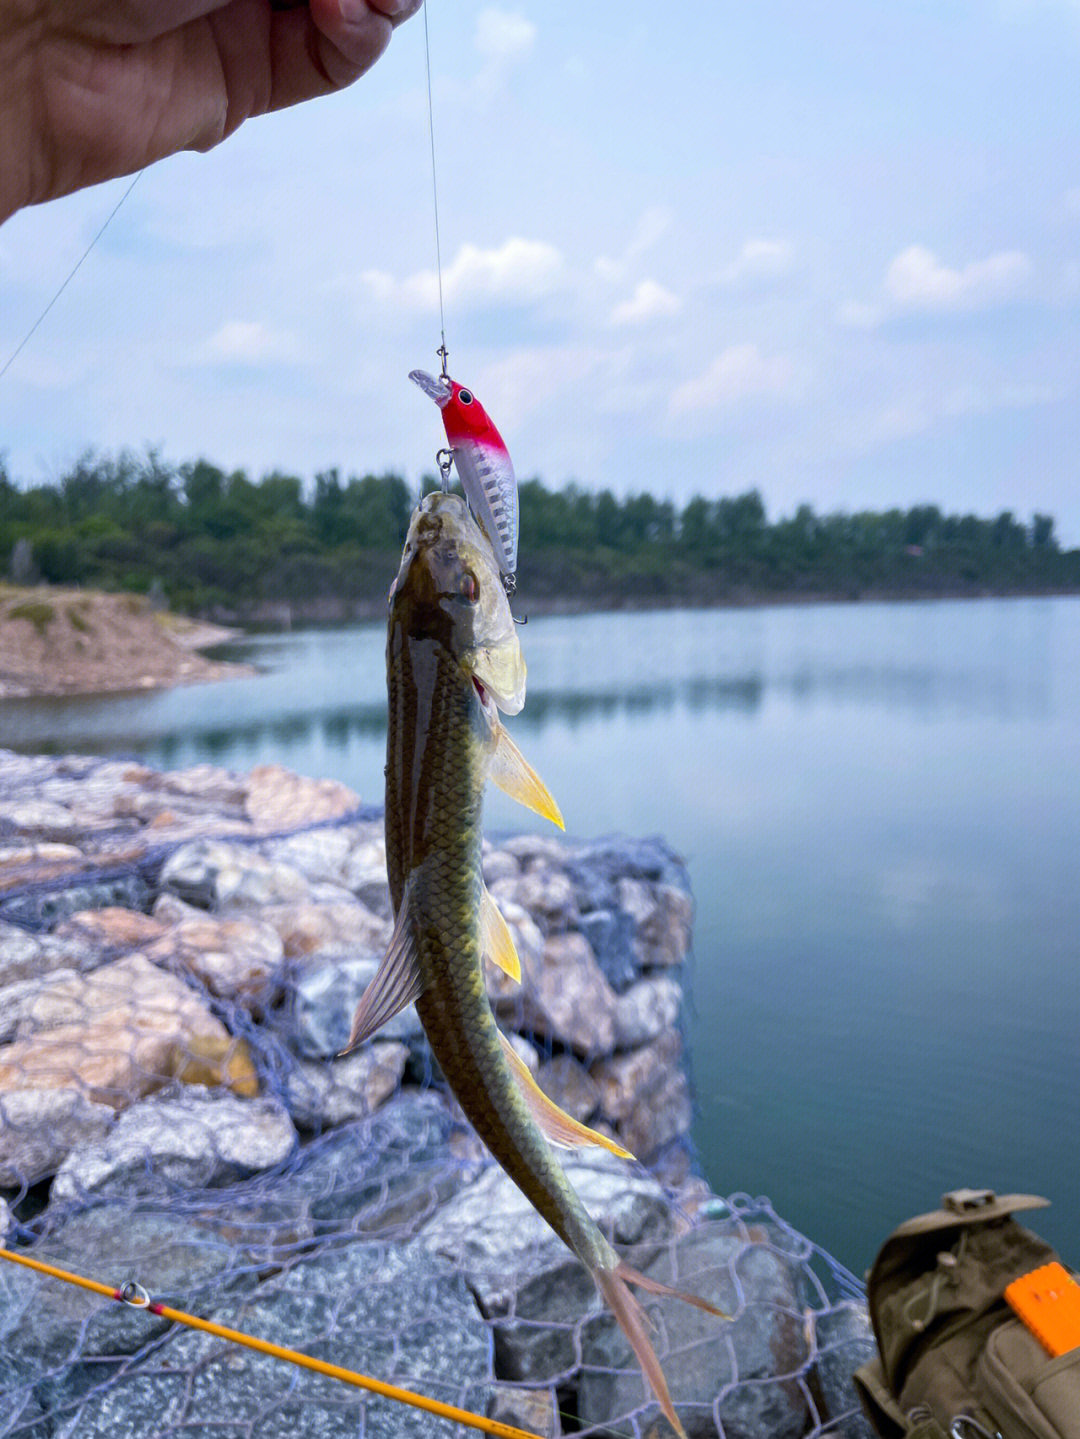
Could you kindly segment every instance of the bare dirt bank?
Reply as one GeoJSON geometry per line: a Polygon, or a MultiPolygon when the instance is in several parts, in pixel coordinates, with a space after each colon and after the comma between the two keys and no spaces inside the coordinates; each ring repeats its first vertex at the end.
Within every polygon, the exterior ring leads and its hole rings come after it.
{"type": "Polygon", "coordinates": [[[182,683],[201,682],[251,673],[249,667],[210,660],[197,652],[231,638],[237,631],[154,611],[141,596],[42,586],[27,589],[0,584],[0,698],[106,692],[160,688],[182,683]]]}

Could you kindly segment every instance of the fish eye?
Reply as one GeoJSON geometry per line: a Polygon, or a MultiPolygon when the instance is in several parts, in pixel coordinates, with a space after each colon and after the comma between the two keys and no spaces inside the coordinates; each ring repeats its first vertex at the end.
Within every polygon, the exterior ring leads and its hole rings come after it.
{"type": "Polygon", "coordinates": [[[460,389],[458,398],[464,405],[471,405],[473,402],[473,397],[470,391],[464,389],[460,389]]]}

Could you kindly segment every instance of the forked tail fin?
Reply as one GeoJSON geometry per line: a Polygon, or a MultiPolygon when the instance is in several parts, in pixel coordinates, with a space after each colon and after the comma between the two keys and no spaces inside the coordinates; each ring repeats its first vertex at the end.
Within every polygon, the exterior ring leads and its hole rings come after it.
{"type": "Polygon", "coordinates": [[[627,1286],[634,1284],[652,1293],[679,1299],[720,1318],[730,1317],[705,1300],[656,1281],[621,1262],[612,1270],[598,1268],[591,1271],[604,1299],[630,1344],[663,1413],[680,1439],[686,1439],[685,1431],[676,1413],[658,1357],[647,1332],[649,1321],[643,1307],[627,1286]]]}

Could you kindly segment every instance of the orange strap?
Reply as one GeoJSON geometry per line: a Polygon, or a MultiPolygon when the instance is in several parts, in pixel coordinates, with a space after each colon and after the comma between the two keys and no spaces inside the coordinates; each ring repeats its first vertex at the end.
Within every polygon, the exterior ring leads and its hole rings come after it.
{"type": "Polygon", "coordinates": [[[502,1439],[541,1439],[536,1434],[453,1406],[318,1359],[151,1301],[139,1285],[133,1284],[115,1288],[0,1247],[1,1258],[138,1308],[145,1308],[156,1315],[316,1372],[398,1402],[416,1407],[440,1417],[466,1425],[502,1439]]]}

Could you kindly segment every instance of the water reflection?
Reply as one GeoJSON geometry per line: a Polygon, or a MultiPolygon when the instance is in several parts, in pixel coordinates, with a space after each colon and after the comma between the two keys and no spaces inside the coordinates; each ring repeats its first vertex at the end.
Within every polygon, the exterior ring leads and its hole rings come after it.
{"type": "MultiPolygon", "coordinates": [[[[529,630],[530,702],[516,726],[537,731],[552,725],[573,729],[588,721],[671,713],[753,716],[767,704],[906,712],[930,720],[946,716],[1037,718],[1050,713],[1055,639],[1049,614],[998,613],[1013,601],[963,607],[877,606],[797,610],[609,615],[538,619],[529,630]]],[[[7,701],[0,709],[0,745],[22,750],[142,753],[168,764],[193,751],[209,759],[306,748],[314,738],[329,752],[381,736],[385,723],[381,625],[256,637],[230,647],[233,656],[257,667],[255,678],[158,693],[7,701]]]]}
{"type": "MultiPolygon", "coordinates": [[[[889,1223],[931,1205],[942,1191],[964,1183],[1047,1193],[1056,1200],[1043,1231],[1064,1252],[1080,1250],[1080,1147],[1073,1114],[1045,1097],[1076,1090],[1080,992],[1074,976],[1080,904],[1074,861],[1080,850],[1080,599],[537,617],[522,638],[529,667],[530,703],[513,724],[524,751],[563,805],[572,835],[663,833],[687,857],[697,902],[693,1059],[699,1107],[696,1135],[713,1186],[770,1193],[781,1211],[857,1270],[867,1264],[889,1223]]],[[[256,678],[158,694],[0,704],[0,744],[32,749],[138,752],[151,762],[178,767],[208,759],[235,769],[269,761],[346,782],[368,800],[382,797],[385,728],[384,629],[377,625],[250,639],[234,655],[262,669],[256,678]]],[[[493,791],[486,800],[489,832],[536,827],[531,814],[493,791]]]]}

